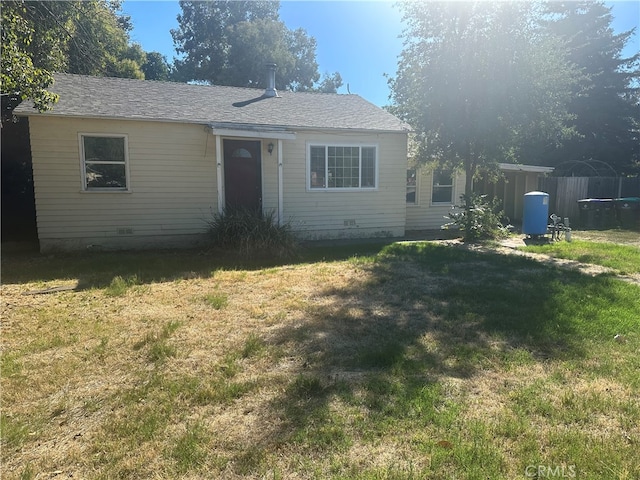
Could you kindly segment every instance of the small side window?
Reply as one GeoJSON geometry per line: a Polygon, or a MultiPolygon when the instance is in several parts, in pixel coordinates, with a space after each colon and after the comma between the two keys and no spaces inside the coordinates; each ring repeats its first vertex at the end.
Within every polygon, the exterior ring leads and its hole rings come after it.
{"type": "Polygon", "coordinates": [[[80,135],[83,176],[83,189],[87,191],[97,190],[106,191],[126,191],[129,187],[127,168],[127,136],[88,135],[80,135]]]}
{"type": "Polygon", "coordinates": [[[435,170],[433,176],[432,203],[449,204],[453,203],[453,171],[439,171],[435,170]]]}
{"type": "Polygon", "coordinates": [[[416,169],[407,169],[406,192],[406,203],[415,205],[417,202],[417,173],[416,169]]]}

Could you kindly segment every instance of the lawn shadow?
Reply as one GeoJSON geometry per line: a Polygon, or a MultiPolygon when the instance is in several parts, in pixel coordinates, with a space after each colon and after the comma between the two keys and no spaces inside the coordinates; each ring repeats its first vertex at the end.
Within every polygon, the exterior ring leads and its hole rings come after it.
{"type": "Polygon", "coordinates": [[[338,246],[308,244],[301,247],[296,256],[289,258],[279,258],[271,256],[246,258],[233,251],[218,249],[130,251],[65,253],[46,255],[35,252],[10,252],[2,255],[2,283],[7,284],[17,284],[76,280],[77,284],[75,291],[107,287],[118,277],[125,279],[135,279],[136,284],[146,284],[183,279],[208,278],[217,270],[253,270],[320,261],[340,261],[356,255],[374,255],[391,243],[391,239],[363,244],[351,243],[338,246]]]}
{"type": "Polygon", "coordinates": [[[416,422],[433,420],[448,408],[442,385],[452,379],[467,379],[487,370],[520,367],[556,359],[579,359],[585,357],[584,332],[571,319],[570,306],[564,304],[565,295],[582,291],[607,296],[609,279],[591,277],[546,266],[526,258],[469,251],[464,249],[423,243],[394,244],[382,250],[373,262],[356,264],[367,273],[360,280],[345,287],[327,287],[309,302],[303,321],[276,330],[267,342],[300,360],[288,387],[271,404],[273,415],[282,420],[277,431],[265,431],[262,440],[266,449],[282,444],[293,444],[310,452],[326,448],[339,449],[348,436],[332,414],[332,404],[338,401],[370,416],[381,418],[402,419],[419,411],[416,422]]]}
{"type": "MultiPolygon", "coordinates": [[[[243,263],[227,256],[201,252],[138,252],[86,254],[81,256],[28,257],[10,264],[13,270],[7,275],[3,258],[3,281],[20,282],[80,278],[84,289],[108,285],[115,276],[136,276],[143,282],[210,276],[218,268],[258,269],[276,265],[350,259],[345,269],[357,271],[348,284],[324,284],[305,299],[295,323],[269,325],[264,338],[265,356],[259,360],[274,365],[273,375],[290,376],[280,383],[256,416],[259,433],[251,437],[243,454],[231,455],[229,463],[238,475],[261,475],[271,453],[294,449],[301,457],[344,452],[353,440],[353,428],[347,424],[351,412],[363,426],[357,428],[358,435],[380,438],[394,431],[393,422],[406,422],[403,428],[419,428],[430,422],[438,423],[443,432],[455,429],[456,408],[444,386],[447,382],[474,378],[486,370],[523,367],[557,359],[579,360],[585,356],[586,333],[599,333],[596,312],[588,329],[574,319],[572,310],[579,302],[593,304],[595,313],[600,306],[618,302],[611,278],[589,276],[545,265],[527,258],[483,252],[425,242],[395,243],[388,241],[375,244],[311,248],[293,262],[268,259],[243,263]],[[286,363],[292,368],[279,368],[286,363]]],[[[270,396],[272,392],[268,375],[261,385],[270,396]]]]}

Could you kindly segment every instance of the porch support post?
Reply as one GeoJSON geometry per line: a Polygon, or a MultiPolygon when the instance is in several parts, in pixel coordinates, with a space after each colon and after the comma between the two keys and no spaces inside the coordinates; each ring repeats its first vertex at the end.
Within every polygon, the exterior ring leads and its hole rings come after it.
{"type": "Polygon", "coordinates": [[[283,216],[283,156],[282,147],[283,143],[282,139],[277,139],[278,165],[278,222],[279,226],[282,226],[284,221],[283,216]]]}
{"type": "Polygon", "coordinates": [[[216,169],[217,187],[218,213],[222,214],[224,210],[224,185],[223,178],[222,159],[223,155],[221,135],[215,135],[216,159],[216,169]]]}

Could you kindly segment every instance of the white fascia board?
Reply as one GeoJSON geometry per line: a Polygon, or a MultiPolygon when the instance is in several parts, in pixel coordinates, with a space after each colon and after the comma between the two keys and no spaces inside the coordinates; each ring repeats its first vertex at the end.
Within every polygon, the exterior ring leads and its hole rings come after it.
{"type": "Polygon", "coordinates": [[[225,128],[219,128],[211,127],[212,133],[217,136],[231,137],[252,138],[270,139],[291,140],[295,140],[296,136],[295,132],[285,131],[259,130],[249,130],[225,128]]]}
{"type": "Polygon", "coordinates": [[[536,173],[550,173],[554,171],[554,167],[550,167],[530,165],[514,164],[503,163],[499,163],[499,168],[504,171],[518,171],[536,173]]]}
{"type": "Polygon", "coordinates": [[[341,133],[364,134],[402,134],[407,135],[412,132],[405,130],[394,130],[376,129],[344,128],[322,127],[305,127],[297,126],[293,127],[296,131],[305,132],[332,133],[341,133]]]}

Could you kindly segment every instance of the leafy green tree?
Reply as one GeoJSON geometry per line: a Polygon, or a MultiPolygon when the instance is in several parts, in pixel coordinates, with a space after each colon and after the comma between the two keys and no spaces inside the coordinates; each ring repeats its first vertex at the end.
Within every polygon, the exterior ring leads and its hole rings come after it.
{"type": "Polygon", "coordinates": [[[169,80],[170,74],[170,68],[165,56],[158,52],[146,52],[146,60],[141,68],[147,80],[152,80],[165,81],[169,80]]]}
{"type": "Polygon", "coordinates": [[[177,52],[186,56],[182,59],[174,61],[176,78],[183,81],[206,81],[219,84],[218,76],[223,68],[228,66],[227,57],[231,43],[229,37],[238,23],[260,19],[278,21],[279,2],[259,1],[212,1],[208,2],[181,0],[180,4],[182,12],[177,18],[180,27],[171,31],[177,52]]]}
{"type": "Polygon", "coordinates": [[[552,166],[566,162],[595,160],[606,163],[622,174],[640,173],[640,161],[639,135],[640,127],[640,98],[639,94],[640,66],[640,52],[628,58],[622,58],[622,52],[634,31],[613,34],[611,9],[601,2],[581,1],[577,2],[551,2],[546,5],[551,18],[548,27],[551,32],[563,39],[569,50],[569,58],[583,73],[579,83],[575,85],[568,109],[575,116],[574,123],[578,135],[554,149],[548,149],[540,155],[552,166]]]}
{"type": "Polygon", "coordinates": [[[335,72],[331,74],[327,72],[324,75],[321,81],[317,85],[309,90],[312,91],[322,93],[337,93],[337,90],[343,85],[343,81],[341,76],[339,72],[335,72]]]}
{"type": "Polygon", "coordinates": [[[289,30],[279,18],[279,1],[213,1],[205,2],[184,0],[180,2],[182,13],[178,16],[179,28],[171,31],[177,52],[185,56],[174,62],[176,79],[182,81],[202,81],[220,85],[264,87],[266,75],[265,63],[277,63],[276,87],[281,90],[312,90],[320,78],[316,57],[316,40],[301,29],[289,30]]]}
{"type": "Polygon", "coordinates": [[[226,67],[219,72],[217,78],[219,84],[252,87],[264,86],[266,77],[265,63],[277,63],[276,88],[280,89],[295,88],[310,88],[319,77],[315,60],[315,39],[306,36],[302,31],[289,31],[281,21],[257,19],[257,20],[240,22],[230,31],[228,36],[230,43],[227,54],[226,67]]]}
{"type": "Polygon", "coordinates": [[[565,56],[562,46],[538,27],[540,15],[536,5],[525,2],[408,2],[400,4],[408,26],[405,32],[405,45],[401,54],[396,78],[390,80],[393,104],[391,110],[412,125],[416,132],[418,159],[445,167],[464,170],[466,174],[466,193],[471,194],[474,177],[481,168],[503,161],[516,161],[522,157],[522,146],[536,142],[559,142],[572,133],[567,124],[569,116],[565,106],[576,76],[565,56]]]}
{"type": "Polygon", "coordinates": [[[47,90],[53,80],[51,72],[57,71],[93,75],[121,76],[136,78],[145,78],[141,68],[146,56],[139,45],[130,45],[128,32],[131,27],[130,19],[120,14],[120,2],[113,0],[94,0],[55,2],[16,0],[2,1],[2,83],[3,119],[11,116],[12,109],[22,101],[28,98],[32,99],[36,108],[42,111],[50,108],[58,98],[47,90]]]}
{"type": "Polygon", "coordinates": [[[2,5],[1,16],[2,66],[1,73],[2,95],[2,117],[3,121],[11,116],[12,110],[22,101],[28,98],[33,99],[36,108],[42,111],[49,109],[51,105],[57,101],[58,97],[46,89],[54,81],[50,72],[34,63],[30,50],[34,37],[34,30],[28,19],[27,6],[22,2],[7,2],[2,5]]]}
{"type": "Polygon", "coordinates": [[[101,0],[69,2],[72,16],[73,28],[68,32],[70,36],[67,48],[68,65],[65,72],[97,76],[109,76],[144,79],[144,75],[140,67],[146,61],[145,54],[141,47],[136,44],[130,45],[128,31],[131,23],[122,21],[119,12],[120,4],[101,0]]]}

